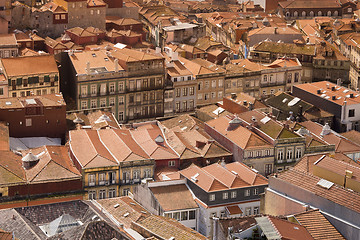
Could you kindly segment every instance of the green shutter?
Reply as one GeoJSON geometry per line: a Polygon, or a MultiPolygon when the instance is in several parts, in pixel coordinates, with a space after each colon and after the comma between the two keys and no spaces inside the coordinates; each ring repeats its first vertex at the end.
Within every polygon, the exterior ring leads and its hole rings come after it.
{"type": "MultiPolygon", "coordinates": [[[[22,78],[17,78],[16,85],[22,85],[22,78]]],[[[9,83],[9,87],[11,84],[12,83],[9,83]]]]}
{"type": "Polygon", "coordinates": [[[54,80],[55,82],[58,81],[58,77],[59,76],[55,75],[54,80]]]}
{"type": "Polygon", "coordinates": [[[45,77],[44,75],[44,82],[50,82],[50,78],[47,74],[45,77]]]}

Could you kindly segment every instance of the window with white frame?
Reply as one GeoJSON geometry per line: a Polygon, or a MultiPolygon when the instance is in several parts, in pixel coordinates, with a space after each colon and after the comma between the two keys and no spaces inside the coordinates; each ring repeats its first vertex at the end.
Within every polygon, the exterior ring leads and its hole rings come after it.
{"type": "Polygon", "coordinates": [[[302,153],[302,149],[300,148],[296,148],[295,154],[295,158],[297,159],[301,158],[302,153]]]}
{"type": "Polygon", "coordinates": [[[106,99],[100,99],[100,107],[105,107],[106,105],[106,99]]]}
{"type": "Polygon", "coordinates": [[[115,104],[115,98],[110,98],[109,100],[109,104],[110,106],[114,106],[115,104]]]}
{"type": "Polygon", "coordinates": [[[110,83],[109,88],[109,92],[111,93],[115,93],[115,83],[110,83]]]}
{"type": "Polygon", "coordinates": [[[254,188],[253,191],[254,195],[258,195],[259,193],[259,189],[258,188],[254,188]]]}
{"type": "Polygon", "coordinates": [[[89,190],[88,195],[89,200],[95,200],[96,198],[96,191],[90,191],[89,190]]]}
{"type": "Polygon", "coordinates": [[[124,188],[122,194],[123,192],[123,196],[128,196],[128,195],[130,191],[130,189],[128,188],[124,188]]]}
{"type": "Polygon", "coordinates": [[[152,177],[151,174],[151,169],[145,169],[144,172],[144,178],[151,178],[152,177]]]}
{"type": "Polygon", "coordinates": [[[278,149],[277,158],[277,160],[283,160],[284,158],[284,150],[282,149],[278,149]]]}
{"type": "Polygon", "coordinates": [[[119,96],[119,105],[123,105],[124,103],[124,96],[119,96]]]}
{"type": "Polygon", "coordinates": [[[100,190],[99,193],[99,199],[105,199],[106,197],[106,190],[100,190]]]}
{"type": "Polygon", "coordinates": [[[236,191],[232,191],[231,194],[231,198],[236,198],[237,196],[237,192],[236,191]]]}
{"type": "Polygon", "coordinates": [[[259,213],[259,207],[254,207],[253,209],[253,213],[254,215],[258,215],[259,213]]]}
{"type": "Polygon", "coordinates": [[[86,101],[81,101],[81,109],[87,109],[88,107],[88,102],[86,101]]]}
{"type": "Polygon", "coordinates": [[[91,85],[91,93],[92,95],[96,95],[97,93],[97,86],[95,85],[91,85]]]}
{"type": "Polygon", "coordinates": [[[216,80],[212,80],[212,88],[216,88],[216,80]]]}
{"type": "Polygon", "coordinates": [[[251,195],[251,193],[250,189],[246,189],[244,193],[245,198],[246,197],[251,195]]]}
{"type": "Polygon", "coordinates": [[[105,173],[99,173],[99,185],[104,185],[105,183],[105,176],[106,178],[105,173]]]}
{"type": "Polygon", "coordinates": [[[116,197],[116,190],[114,189],[109,189],[108,195],[110,199],[111,198],[116,197]]]}
{"type": "Polygon", "coordinates": [[[90,102],[90,107],[92,108],[96,108],[97,106],[97,100],[96,99],[92,99],[90,102]]]}
{"type": "Polygon", "coordinates": [[[96,182],[95,178],[95,174],[89,174],[88,177],[88,185],[91,186],[95,186],[95,182],[96,182]]]}
{"type": "Polygon", "coordinates": [[[168,162],[168,166],[170,167],[174,167],[176,162],[173,160],[169,161],[168,162]]]}
{"type": "Polygon", "coordinates": [[[139,180],[140,178],[140,172],[141,174],[140,170],[134,170],[133,173],[133,179],[135,180],[139,180]]]}
{"type": "Polygon", "coordinates": [[[81,86],[81,94],[82,96],[86,96],[87,94],[87,86],[81,86]]]}
{"type": "Polygon", "coordinates": [[[287,152],[287,159],[289,160],[293,158],[293,149],[288,149],[287,152]]]}
{"type": "Polygon", "coordinates": [[[115,184],[116,182],[116,173],[114,172],[110,172],[108,173],[109,177],[109,181],[111,184],[115,184]]]}
{"type": "Polygon", "coordinates": [[[210,194],[209,197],[209,201],[215,201],[215,194],[210,194]]]}
{"type": "Polygon", "coordinates": [[[229,193],[225,192],[223,194],[223,199],[228,199],[228,194],[229,193]]]}
{"type": "Polygon", "coordinates": [[[181,221],[185,221],[188,220],[188,211],[182,211],[181,214],[181,221]]]}
{"type": "Polygon", "coordinates": [[[245,210],[245,216],[247,216],[251,215],[251,207],[246,207],[245,210]]]}

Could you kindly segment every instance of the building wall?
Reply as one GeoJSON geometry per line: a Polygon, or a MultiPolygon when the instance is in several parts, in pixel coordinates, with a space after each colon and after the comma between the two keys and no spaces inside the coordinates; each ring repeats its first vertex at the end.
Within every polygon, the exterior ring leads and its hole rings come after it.
{"type": "Polygon", "coordinates": [[[45,137],[43,136],[60,138],[64,137],[67,129],[66,120],[66,106],[65,105],[59,106],[42,107],[42,115],[31,115],[27,114],[25,108],[9,109],[0,109],[0,119],[3,121],[8,123],[9,129],[9,133],[10,137],[45,137]]]}
{"type": "Polygon", "coordinates": [[[20,196],[25,196],[41,194],[49,194],[62,193],[74,191],[81,191],[82,189],[82,182],[79,176],[79,179],[74,180],[62,181],[55,182],[55,180],[52,182],[45,183],[29,184],[20,185],[9,187],[8,192],[8,196],[11,196],[10,197],[19,195],[20,196]]]}
{"type": "Polygon", "coordinates": [[[88,7],[86,1],[80,1],[76,2],[69,2],[68,7],[68,17],[69,19],[68,28],[79,27],[85,28],[90,26],[104,30],[106,29],[105,17],[106,13],[106,7],[99,6],[97,7],[88,7]]]}
{"type": "Polygon", "coordinates": [[[203,105],[211,103],[215,103],[222,100],[222,99],[224,95],[224,83],[225,77],[223,73],[218,74],[198,75],[196,77],[198,83],[197,94],[197,105],[203,105]]]}

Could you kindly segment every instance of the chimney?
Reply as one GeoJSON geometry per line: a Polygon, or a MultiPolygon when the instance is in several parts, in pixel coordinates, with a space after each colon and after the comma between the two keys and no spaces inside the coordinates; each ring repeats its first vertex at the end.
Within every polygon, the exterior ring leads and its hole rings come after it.
{"type": "Polygon", "coordinates": [[[332,100],[336,100],[336,96],[332,96],[332,100]]]}
{"type": "Polygon", "coordinates": [[[31,151],[29,153],[22,158],[22,164],[25,169],[28,170],[34,166],[39,162],[39,158],[35,155],[33,155],[31,151]]]}
{"type": "Polygon", "coordinates": [[[335,86],[332,86],[331,89],[332,91],[336,91],[336,90],[335,86]]]}
{"type": "Polygon", "coordinates": [[[86,69],[85,69],[87,74],[89,75],[90,73],[90,64],[89,60],[86,64],[86,69]]]}
{"type": "Polygon", "coordinates": [[[113,71],[118,72],[119,70],[118,59],[115,59],[114,62],[114,68],[115,70],[113,71]]]}
{"type": "Polygon", "coordinates": [[[220,163],[223,168],[227,168],[226,167],[225,159],[223,157],[220,163]]]}
{"type": "Polygon", "coordinates": [[[278,27],[274,27],[274,34],[278,34],[278,27]]]}
{"type": "Polygon", "coordinates": [[[202,148],[207,144],[204,142],[200,141],[196,140],[196,147],[198,148],[202,148]]]}
{"type": "Polygon", "coordinates": [[[354,94],[352,93],[350,93],[350,98],[354,98],[354,94]]]}
{"type": "Polygon", "coordinates": [[[253,109],[253,103],[251,102],[249,102],[249,111],[252,111],[253,109]]]}
{"type": "Polygon", "coordinates": [[[328,123],[326,123],[323,127],[321,132],[320,135],[322,136],[329,135],[327,134],[331,133],[331,129],[328,123]]]}
{"type": "Polygon", "coordinates": [[[236,100],[237,96],[236,93],[231,93],[231,99],[236,100]]]}
{"type": "Polygon", "coordinates": [[[317,91],[317,94],[321,94],[321,90],[319,88],[317,91]]]}

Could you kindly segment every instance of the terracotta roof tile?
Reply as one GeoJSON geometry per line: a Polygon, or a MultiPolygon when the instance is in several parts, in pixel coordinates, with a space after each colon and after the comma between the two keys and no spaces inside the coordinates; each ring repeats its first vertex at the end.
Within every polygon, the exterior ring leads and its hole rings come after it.
{"type": "Polygon", "coordinates": [[[164,210],[165,211],[172,211],[186,209],[191,209],[198,208],[198,206],[194,200],[194,199],[191,193],[185,184],[180,184],[178,185],[174,185],[154,187],[150,187],[151,190],[153,194],[158,201],[161,206],[164,210]]]}
{"type": "Polygon", "coordinates": [[[337,230],[321,213],[318,209],[314,210],[311,210],[303,213],[295,214],[294,217],[298,223],[305,227],[315,240],[336,240],[345,239],[337,230]]]}
{"type": "Polygon", "coordinates": [[[42,55],[38,56],[23,57],[9,58],[2,58],[1,63],[3,66],[6,76],[10,77],[17,76],[24,76],[40,74],[53,73],[57,73],[58,75],[58,70],[57,65],[55,59],[53,55],[42,55]]]}
{"type": "Polygon", "coordinates": [[[283,239],[302,240],[312,240],[313,238],[304,226],[297,224],[281,219],[274,217],[268,216],[268,218],[272,223],[272,224],[280,235],[282,240],[283,239]]]}
{"type": "Polygon", "coordinates": [[[258,185],[267,185],[267,179],[259,174],[253,172],[250,168],[243,164],[238,162],[233,162],[235,163],[226,164],[226,169],[217,163],[201,168],[197,166],[193,165],[187,168],[180,171],[181,176],[182,175],[191,181],[195,177],[197,179],[194,183],[204,190],[208,192],[239,188],[258,185]]]}
{"type": "Polygon", "coordinates": [[[277,179],[288,183],[297,187],[313,193],[316,195],[343,206],[357,212],[360,212],[360,194],[349,190],[335,184],[328,189],[322,187],[317,184],[321,178],[318,177],[305,172],[302,172],[292,168],[288,170],[281,173],[277,174],[277,179]]]}

